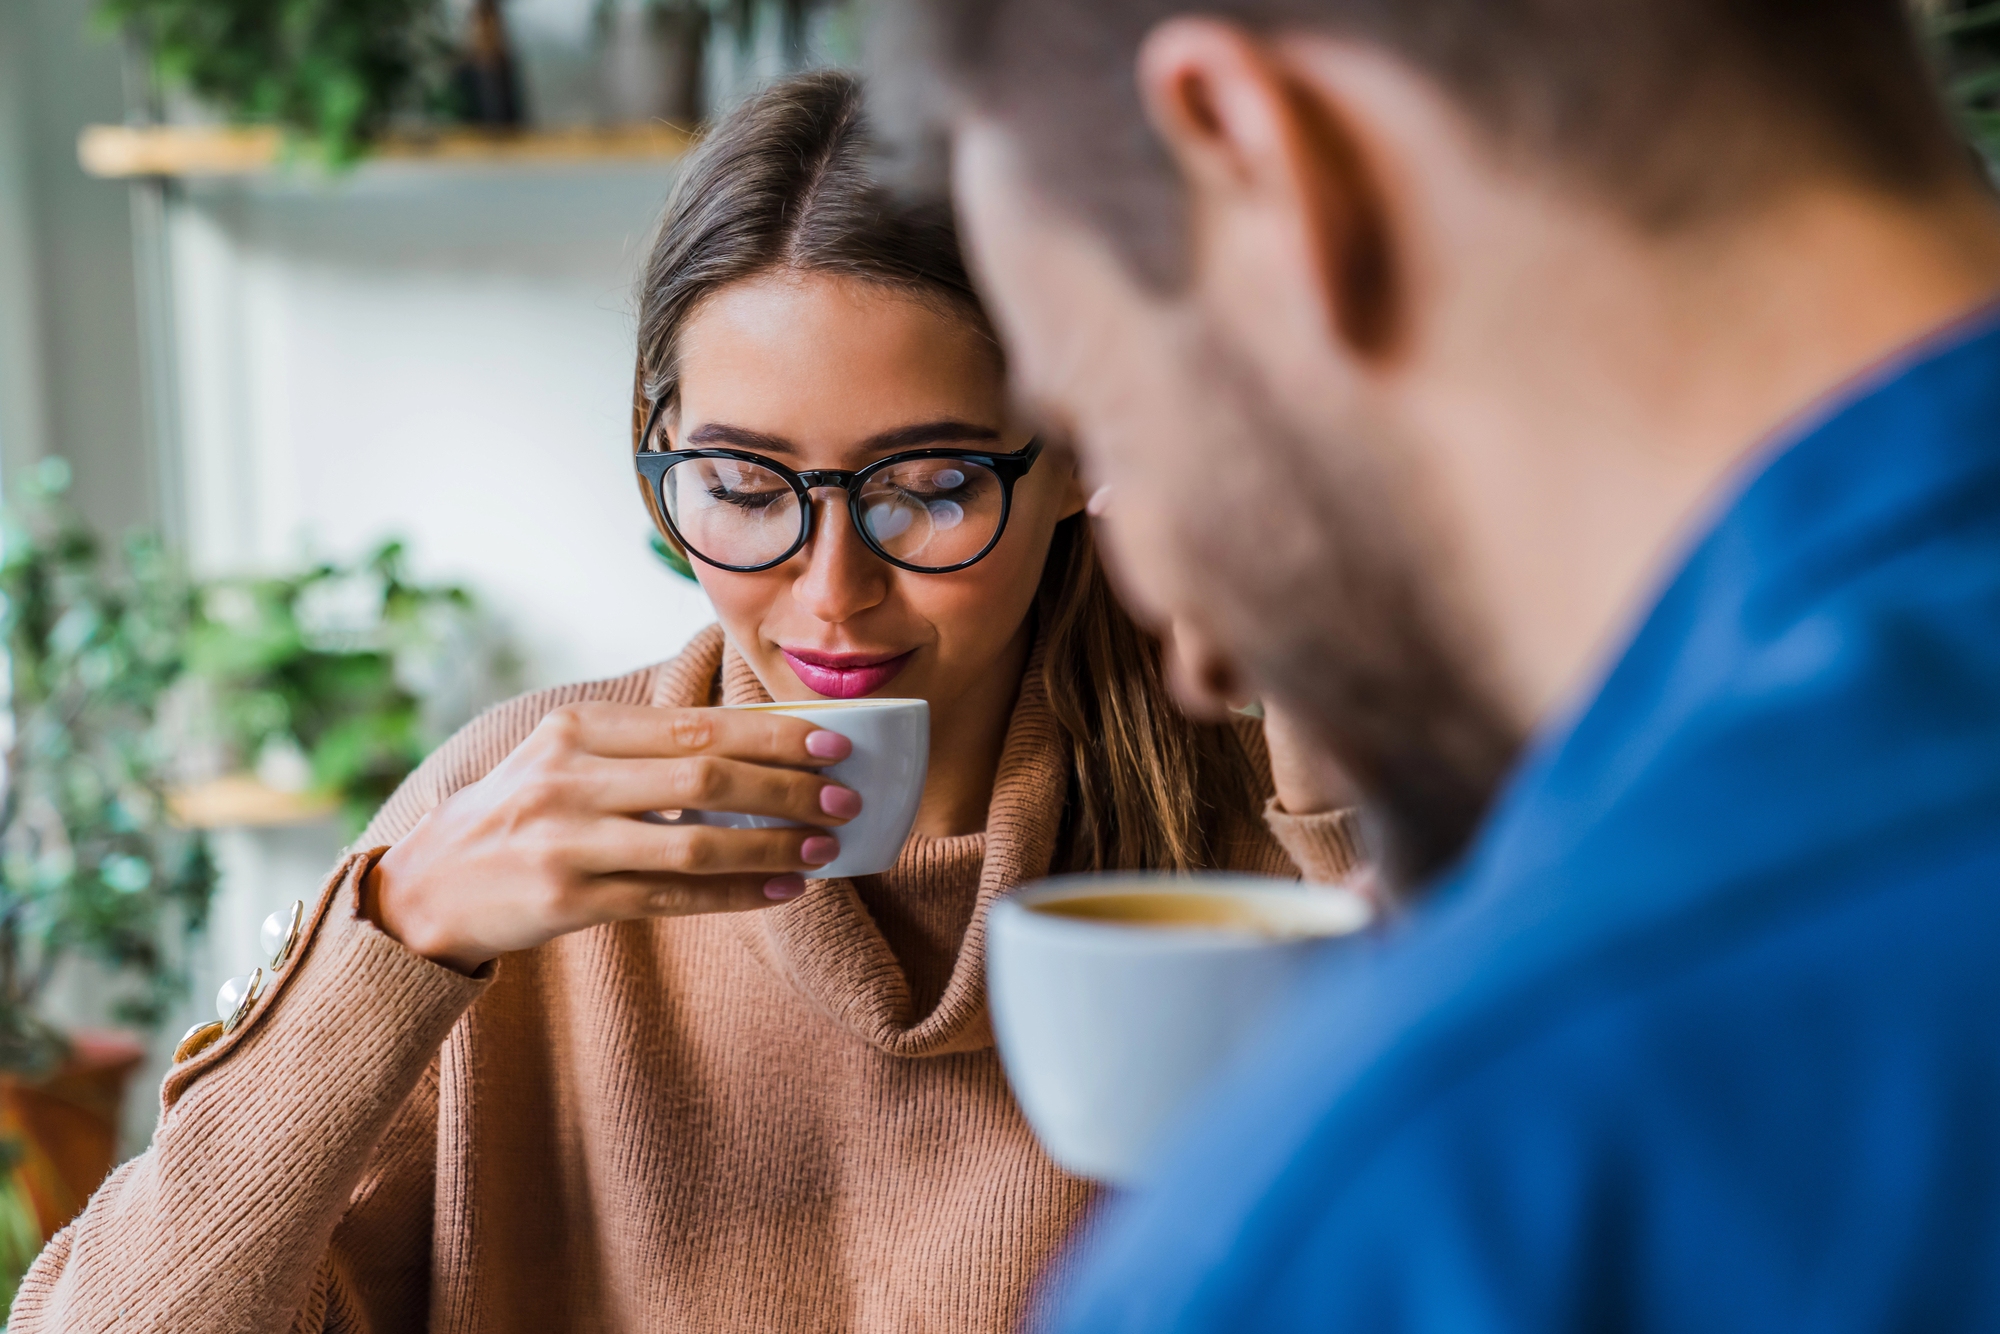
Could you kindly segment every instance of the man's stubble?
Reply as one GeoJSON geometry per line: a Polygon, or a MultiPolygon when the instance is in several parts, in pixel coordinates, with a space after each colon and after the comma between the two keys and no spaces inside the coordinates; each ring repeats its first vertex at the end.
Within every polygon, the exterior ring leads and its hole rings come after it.
{"type": "Polygon", "coordinates": [[[1176,484],[1186,548],[1179,560],[1191,610],[1235,655],[1256,689],[1291,712],[1338,759],[1367,796],[1390,882],[1404,889],[1418,888],[1461,857],[1521,748],[1522,737],[1488,686],[1468,616],[1448,617],[1444,558],[1420,540],[1411,496],[1401,494],[1354,431],[1367,430],[1382,445],[1382,426],[1349,427],[1349,438],[1314,437],[1292,420],[1255,368],[1216,335],[1194,337],[1188,369],[1206,391],[1204,466],[1176,484]]]}

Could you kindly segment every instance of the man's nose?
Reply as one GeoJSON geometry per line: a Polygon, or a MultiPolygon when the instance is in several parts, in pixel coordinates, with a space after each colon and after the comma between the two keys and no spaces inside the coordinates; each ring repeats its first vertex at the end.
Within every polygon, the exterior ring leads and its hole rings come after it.
{"type": "Polygon", "coordinates": [[[799,556],[805,563],[794,583],[794,597],[804,609],[825,622],[840,623],[881,603],[888,589],[889,567],[865,545],[851,520],[845,493],[837,488],[815,488],[811,498],[817,508],[813,537],[799,556]]]}

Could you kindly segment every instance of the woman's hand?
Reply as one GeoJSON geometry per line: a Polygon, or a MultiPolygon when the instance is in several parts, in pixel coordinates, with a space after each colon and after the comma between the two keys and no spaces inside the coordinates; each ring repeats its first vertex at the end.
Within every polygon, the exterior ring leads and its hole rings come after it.
{"type": "Polygon", "coordinates": [[[796,896],[805,886],[800,872],[833,861],[839,842],[822,827],[843,824],[861,811],[860,795],[807,770],[835,762],[851,753],[848,739],[797,718],[761,711],[656,708],[591,702],[555,709],[496,769],[434,808],[376,864],[362,888],[364,911],[387,933],[426,958],[468,973],[502,953],[533,947],[557,936],[610,921],[758,908],[796,896]],[[717,810],[788,818],[823,828],[750,830],[661,824],[644,818],[654,811],[717,810]]]}
{"type": "Polygon", "coordinates": [[[1335,759],[1307,736],[1288,714],[1267,702],[1263,709],[1263,727],[1278,804],[1289,814],[1305,815],[1336,811],[1361,804],[1361,794],[1335,759]]]}

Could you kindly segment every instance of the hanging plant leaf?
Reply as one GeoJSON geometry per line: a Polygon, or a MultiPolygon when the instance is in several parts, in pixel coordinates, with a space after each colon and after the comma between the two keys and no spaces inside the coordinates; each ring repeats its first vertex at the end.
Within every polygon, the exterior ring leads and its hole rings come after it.
{"type": "Polygon", "coordinates": [[[692,566],[687,557],[656,531],[650,535],[650,546],[654,554],[668,569],[692,582],[698,582],[692,566]]]}

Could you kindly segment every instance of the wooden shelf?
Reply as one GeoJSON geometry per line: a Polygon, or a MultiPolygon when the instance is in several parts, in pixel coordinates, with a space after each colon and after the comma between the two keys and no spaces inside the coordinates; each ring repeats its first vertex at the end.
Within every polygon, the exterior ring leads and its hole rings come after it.
{"type": "MultiPolygon", "coordinates": [[[[669,161],[683,154],[696,138],[691,131],[660,123],[603,129],[585,128],[509,133],[456,129],[429,135],[396,135],[375,145],[365,161],[441,165],[555,165],[625,162],[669,161]]],[[[145,126],[98,125],[84,128],[78,139],[78,159],[86,173],[102,178],[254,176],[281,168],[284,151],[283,134],[270,127],[145,126]]]]}
{"type": "Polygon", "coordinates": [[[282,792],[264,785],[252,774],[232,775],[170,792],[168,804],[175,821],[188,828],[205,829],[288,826],[317,822],[338,810],[338,800],[318,794],[282,792]]]}

